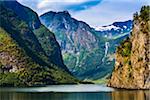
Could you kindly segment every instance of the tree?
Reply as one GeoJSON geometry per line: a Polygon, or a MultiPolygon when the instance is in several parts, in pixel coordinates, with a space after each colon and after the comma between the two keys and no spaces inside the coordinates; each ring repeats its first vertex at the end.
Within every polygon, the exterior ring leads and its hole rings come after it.
{"type": "Polygon", "coordinates": [[[138,16],[138,12],[136,12],[136,14],[135,12],[133,16],[134,20],[138,20],[139,14],[138,16]]]}
{"type": "Polygon", "coordinates": [[[142,20],[146,21],[150,20],[150,6],[144,6],[141,8],[140,15],[141,19],[142,17],[142,20]]]}

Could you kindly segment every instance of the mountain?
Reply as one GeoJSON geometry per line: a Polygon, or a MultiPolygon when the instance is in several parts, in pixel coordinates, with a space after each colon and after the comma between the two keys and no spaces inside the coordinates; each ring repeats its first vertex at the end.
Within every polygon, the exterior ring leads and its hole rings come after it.
{"type": "MultiPolygon", "coordinates": [[[[110,30],[104,31],[106,32],[97,31],[86,23],[82,21],[79,21],[74,18],[72,18],[68,11],[59,12],[55,12],[51,11],[40,16],[40,18],[41,22],[51,31],[55,33],[56,39],[60,45],[62,51],[63,57],[64,62],[70,71],[76,76],[81,79],[96,79],[104,76],[111,72],[113,68],[114,63],[114,59],[113,55],[115,51],[115,46],[120,43],[118,42],[120,41],[126,37],[128,35],[121,35],[120,31],[118,31],[118,34],[112,36],[115,36],[111,38],[105,37],[105,34],[109,34],[110,30]]],[[[120,30],[122,30],[122,26],[125,26],[129,29],[126,29],[126,30],[131,31],[129,27],[131,23],[132,25],[132,21],[128,21],[123,23],[124,22],[112,23],[117,26],[115,27],[120,27],[120,30]]],[[[123,33],[128,32],[124,30],[124,29],[123,33]]]]}
{"type": "Polygon", "coordinates": [[[79,82],[73,76],[68,73],[70,73],[66,67],[63,63],[59,45],[56,40],[54,34],[51,32],[45,27],[41,23],[36,13],[29,8],[26,7],[20,4],[16,1],[0,1],[0,20],[1,18],[0,27],[0,86],[38,86],[52,84],[73,83],[79,82]],[[48,41],[40,41],[46,38],[42,36],[46,36],[47,40],[48,41]],[[49,45],[48,45],[45,50],[45,45],[43,44],[49,43],[49,45]],[[51,51],[47,52],[47,49],[51,51]]]}
{"type": "Polygon", "coordinates": [[[54,12],[50,12],[45,14],[40,17],[42,22],[43,23],[51,30],[56,33],[56,37],[58,41],[61,45],[62,50],[67,50],[68,52],[72,52],[76,53],[80,51],[80,49],[84,48],[91,49],[97,47],[98,43],[96,37],[92,34],[91,27],[87,24],[85,23],[72,18],[70,14],[66,11],[62,12],[57,12],[59,13],[54,12]],[[59,35],[60,34],[62,35],[59,35]]]}
{"type": "Polygon", "coordinates": [[[131,33],[131,36],[122,42],[117,48],[116,54],[116,58],[115,67],[108,85],[109,86],[120,88],[135,89],[150,89],[150,63],[150,52],[149,54],[150,46],[150,29],[149,31],[150,19],[149,15],[150,13],[150,6],[143,6],[140,12],[140,14],[136,13],[134,15],[134,22],[133,29],[131,33]]]}
{"type": "Polygon", "coordinates": [[[107,37],[105,38],[113,39],[125,36],[129,36],[129,32],[130,33],[132,29],[133,21],[131,20],[127,20],[129,21],[119,22],[114,22],[113,24],[105,26],[97,27],[94,29],[99,33],[98,36],[102,36],[100,35],[107,37]]]}
{"type": "Polygon", "coordinates": [[[126,33],[131,31],[132,27],[132,25],[133,21],[131,20],[127,20],[129,21],[119,22],[114,22],[113,24],[105,26],[97,27],[94,29],[104,35],[111,36],[109,37],[116,35],[126,33]]]}
{"type": "MultiPolygon", "coordinates": [[[[52,11],[42,15],[40,18],[43,24],[47,27],[53,32],[55,33],[56,38],[59,43],[61,47],[62,52],[65,64],[66,64],[71,72],[75,75],[79,77],[86,77],[88,76],[82,74],[88,73],[86,74],[90,73],[88,72],[95,69],[97,67],[92,65],[94,65],[92,60],[93,60],[99,56],[100,58],[103,57],[99,54],[96,55],[98,56],[94,56],[94,50],[95,48],[95,52],[99,52],[103,51],[98,49],[102,49],[98,47],[99,43],[98,38],[94,35],[91,27],[87,24],[85,22],[79,21],[71,17],[71,16],[67,11],[61,12],[52,12],[52,11]],[[92,56],[90,59],[88,58],[91,56],[92,56]]],[[[98,63],[97,61],[96,63],[98,63]]]]}
{"type": "Polygon", "coordinates": [[[32,10],[31,9],[24,6],[18,3],[17,1],[9,2],[6,1],[5,6],[6,7],[9,9],[13,10],[15,14],[17,14],[19,18],[20,18],[25,21],[25,22],[32,31],[39,41],[44,51],[46,51],[46,53],[50,58],[51,62],[52,62],[58,65],[59,66],[60,66],[67,70],[65,64],[64,66],[63,62],[60,49],[59,45],[55,38],[54,34],[47,29],[47,28],[42,25],[39,19],[37,14],[32,10]],[[43,41],[41,40],[46,40],[45,38],[46,36],[48,38],[47,41],[43,41]],[[45,44],[49,44],[50,45],[46,47],[45,44]],[[51,52],[47,52],[48,49],[51,52]],[[59,60],[56,59],[58,58],[59,60]],[[45,36],[44,38],[43,37],[44,36],[45,36]]]}

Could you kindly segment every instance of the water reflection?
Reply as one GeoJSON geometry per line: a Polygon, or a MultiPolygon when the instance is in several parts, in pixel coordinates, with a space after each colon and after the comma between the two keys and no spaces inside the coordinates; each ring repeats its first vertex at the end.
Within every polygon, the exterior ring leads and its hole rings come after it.
{"type": "Polygon", "coordinates": [[[111,93],[12,93],[4,92],[6,93],[1,93],[0,96],[1,97],[0,100],[112,100],[111,97],[111,93]]]}
{"type": "Polygon", "coordinates": [[[1,88],[0,91],[0,100],[150,100],[150,91],[148,90],[135,90],[131,91],[123,90],[117,90],[113,89],[113,90],[103,86],[88,85],[84,86],[82,85],[72,86],[68,85],[70,86],[65,85],[67,86],[54,86],[44,87],[36,88],[20,89],[14,88],[16,89],[8,88],[1,88]],[[54,90],[53,89],[61,91],[61,92],[48,92],[52,90],[54,90]],[[75,91],[77,92],[62,92],[62,90],[62,89],[68,91],[75,91]],[[89,91],[84,92],[86,89],[89,90],[89,91]],[[78,92],[77,91],[81,91],[82,89],[82,92],[78,92]],[[92,92],[88,92],[91,90],[92,92]],[[96,92],[98,90],[100,92],[96,92]],[[95,93],[94,90],[95,90],[96,90],[95,93]],[[37,91],[38,89],[38,93],[37,91]],[[18,91],[19,90],[21,91],[18,91]],[[103,91],[104,90],[106,91],[103,91]]]}
{"type": "Polygon", "coordinates": [[[8,92],[1,92],[0,95],[0,100],[150,100],[150,91],[117,91],[113,92],[107,92],[91,93],[24,93],[8,92]]]}
{"type": "Polygon", "coordinates": [[[145,91],[143,90],[138,90],[136,91],[116,91],[112,92],[112,100],[150,100],[150,91],[146,90],[145,91]]]}

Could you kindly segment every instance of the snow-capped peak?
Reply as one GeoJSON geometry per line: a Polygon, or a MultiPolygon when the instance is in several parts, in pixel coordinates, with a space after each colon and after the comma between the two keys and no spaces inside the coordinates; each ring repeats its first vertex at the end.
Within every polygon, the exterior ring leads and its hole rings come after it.
{"type": "Polygon", "coordinates": [[[113,30],[111,29],[117,30],[121,28],[119,27],[117,27],[113,25],[108,25],[110,26],[106,26],[96,27],[95,30],[98,31],[102,31],[113,30]]]}

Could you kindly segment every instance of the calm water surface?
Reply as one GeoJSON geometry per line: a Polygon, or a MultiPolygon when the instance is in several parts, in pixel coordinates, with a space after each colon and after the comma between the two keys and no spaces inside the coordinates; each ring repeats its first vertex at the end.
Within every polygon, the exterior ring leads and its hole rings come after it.
{"type": "Polygon", "coordinates": [[[107,87],[103,85],[54,85],[45,87],[27,88],[0,88],[0,100],[150,100],[150,90],[130,90],[116,90],[112,88],[107,87]]]}

